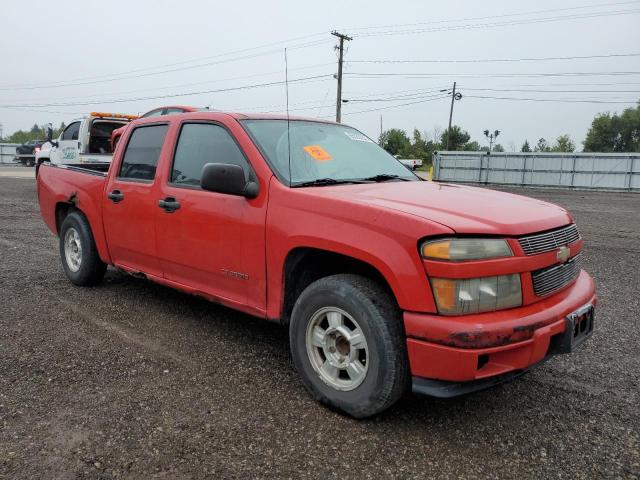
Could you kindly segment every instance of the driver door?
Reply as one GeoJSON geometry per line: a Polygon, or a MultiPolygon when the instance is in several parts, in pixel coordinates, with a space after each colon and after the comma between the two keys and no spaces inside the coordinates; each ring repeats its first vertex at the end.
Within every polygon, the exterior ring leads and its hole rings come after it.
{"type": "Polygon", "coordinates": [[[82,121],[76,121],[68,125],[62,133],[58,142],[58,146],[53,148],[50,155],[51,162],[55,164],[68,164],[79,163],[79,153],[80,149],[79,134],[82,121]]]}

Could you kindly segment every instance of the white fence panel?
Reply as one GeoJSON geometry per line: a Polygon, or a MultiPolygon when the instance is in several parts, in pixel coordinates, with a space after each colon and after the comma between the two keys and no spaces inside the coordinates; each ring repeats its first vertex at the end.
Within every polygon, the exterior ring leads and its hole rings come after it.
{"type": "Polygon", "coordinates": [[[544,186],[614,190],[640,190],[640,153],[534,153],[478,152],[437,152],[434,156],[434,180],[451,182],[535,186],[544,186]]]}
{"type": "Polygon", "coordinates": [[[16,154],[16,147],[20,146],[18,144],[0,143],[0,164],[9,164],[14,163],[13,160],[16,154]]]}

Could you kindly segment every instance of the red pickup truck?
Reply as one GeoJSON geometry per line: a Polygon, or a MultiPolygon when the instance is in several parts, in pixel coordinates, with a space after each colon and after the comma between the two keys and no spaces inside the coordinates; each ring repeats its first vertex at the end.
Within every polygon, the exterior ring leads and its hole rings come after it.
{"type": "Polygon", "coordinates": [[[41,212],[48,227],[58,235],[63,268],[74,285],[97,285],[109,265],[159,283],[288,326],[292,358],[308,390],[318,400],[355,417],[367,417],[386,409],[407,390],[447,398],[484,388],[517,376],[554,354],[571,352],[592,334],[596,299],[594,281],[579,265],[583,241],[571,217],[563,208],[535,199],[479,188],[422,181],[362,133],[345,125],[300,118],[208,112],[197,112],[134,120],[124,133],[111,165],[86,166],[43,165],[36,182],[41,212]]]}

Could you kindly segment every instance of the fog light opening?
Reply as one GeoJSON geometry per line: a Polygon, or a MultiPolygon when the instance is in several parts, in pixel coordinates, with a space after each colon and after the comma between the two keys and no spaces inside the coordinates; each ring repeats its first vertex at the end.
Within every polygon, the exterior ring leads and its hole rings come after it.
{"type": "Polygon", "coordinates": [[[489,361],[489,354],[482,354],[478,356],[477,363],[477,370],[479,370],[486,365],[489,361]]]}

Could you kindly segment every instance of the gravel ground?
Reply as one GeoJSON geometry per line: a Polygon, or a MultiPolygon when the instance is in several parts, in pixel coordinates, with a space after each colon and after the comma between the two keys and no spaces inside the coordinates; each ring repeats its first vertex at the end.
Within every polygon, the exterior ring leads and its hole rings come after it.
{"type": "Polygon", "coordinates": [[[0,478],[366,478],[553,478],[640,478],[640,292],[640,195],[524,189],[521,193],[559,203],[572,210],[586,240],[585,265],[598,283],[600,298],[595,336],[574,355],[555,358],[514,382],[466,397],[445,401],[409,395],[390,410],[372,420],[356,421],[329,411],[310,399],[295,372],[288,353],[286,329],[109,269],[104,284],[94,288],[75,288],[66,280],[58,258],[57,241],[40,220],[32,179],[0,178],[0,351],[0,478]]]}

